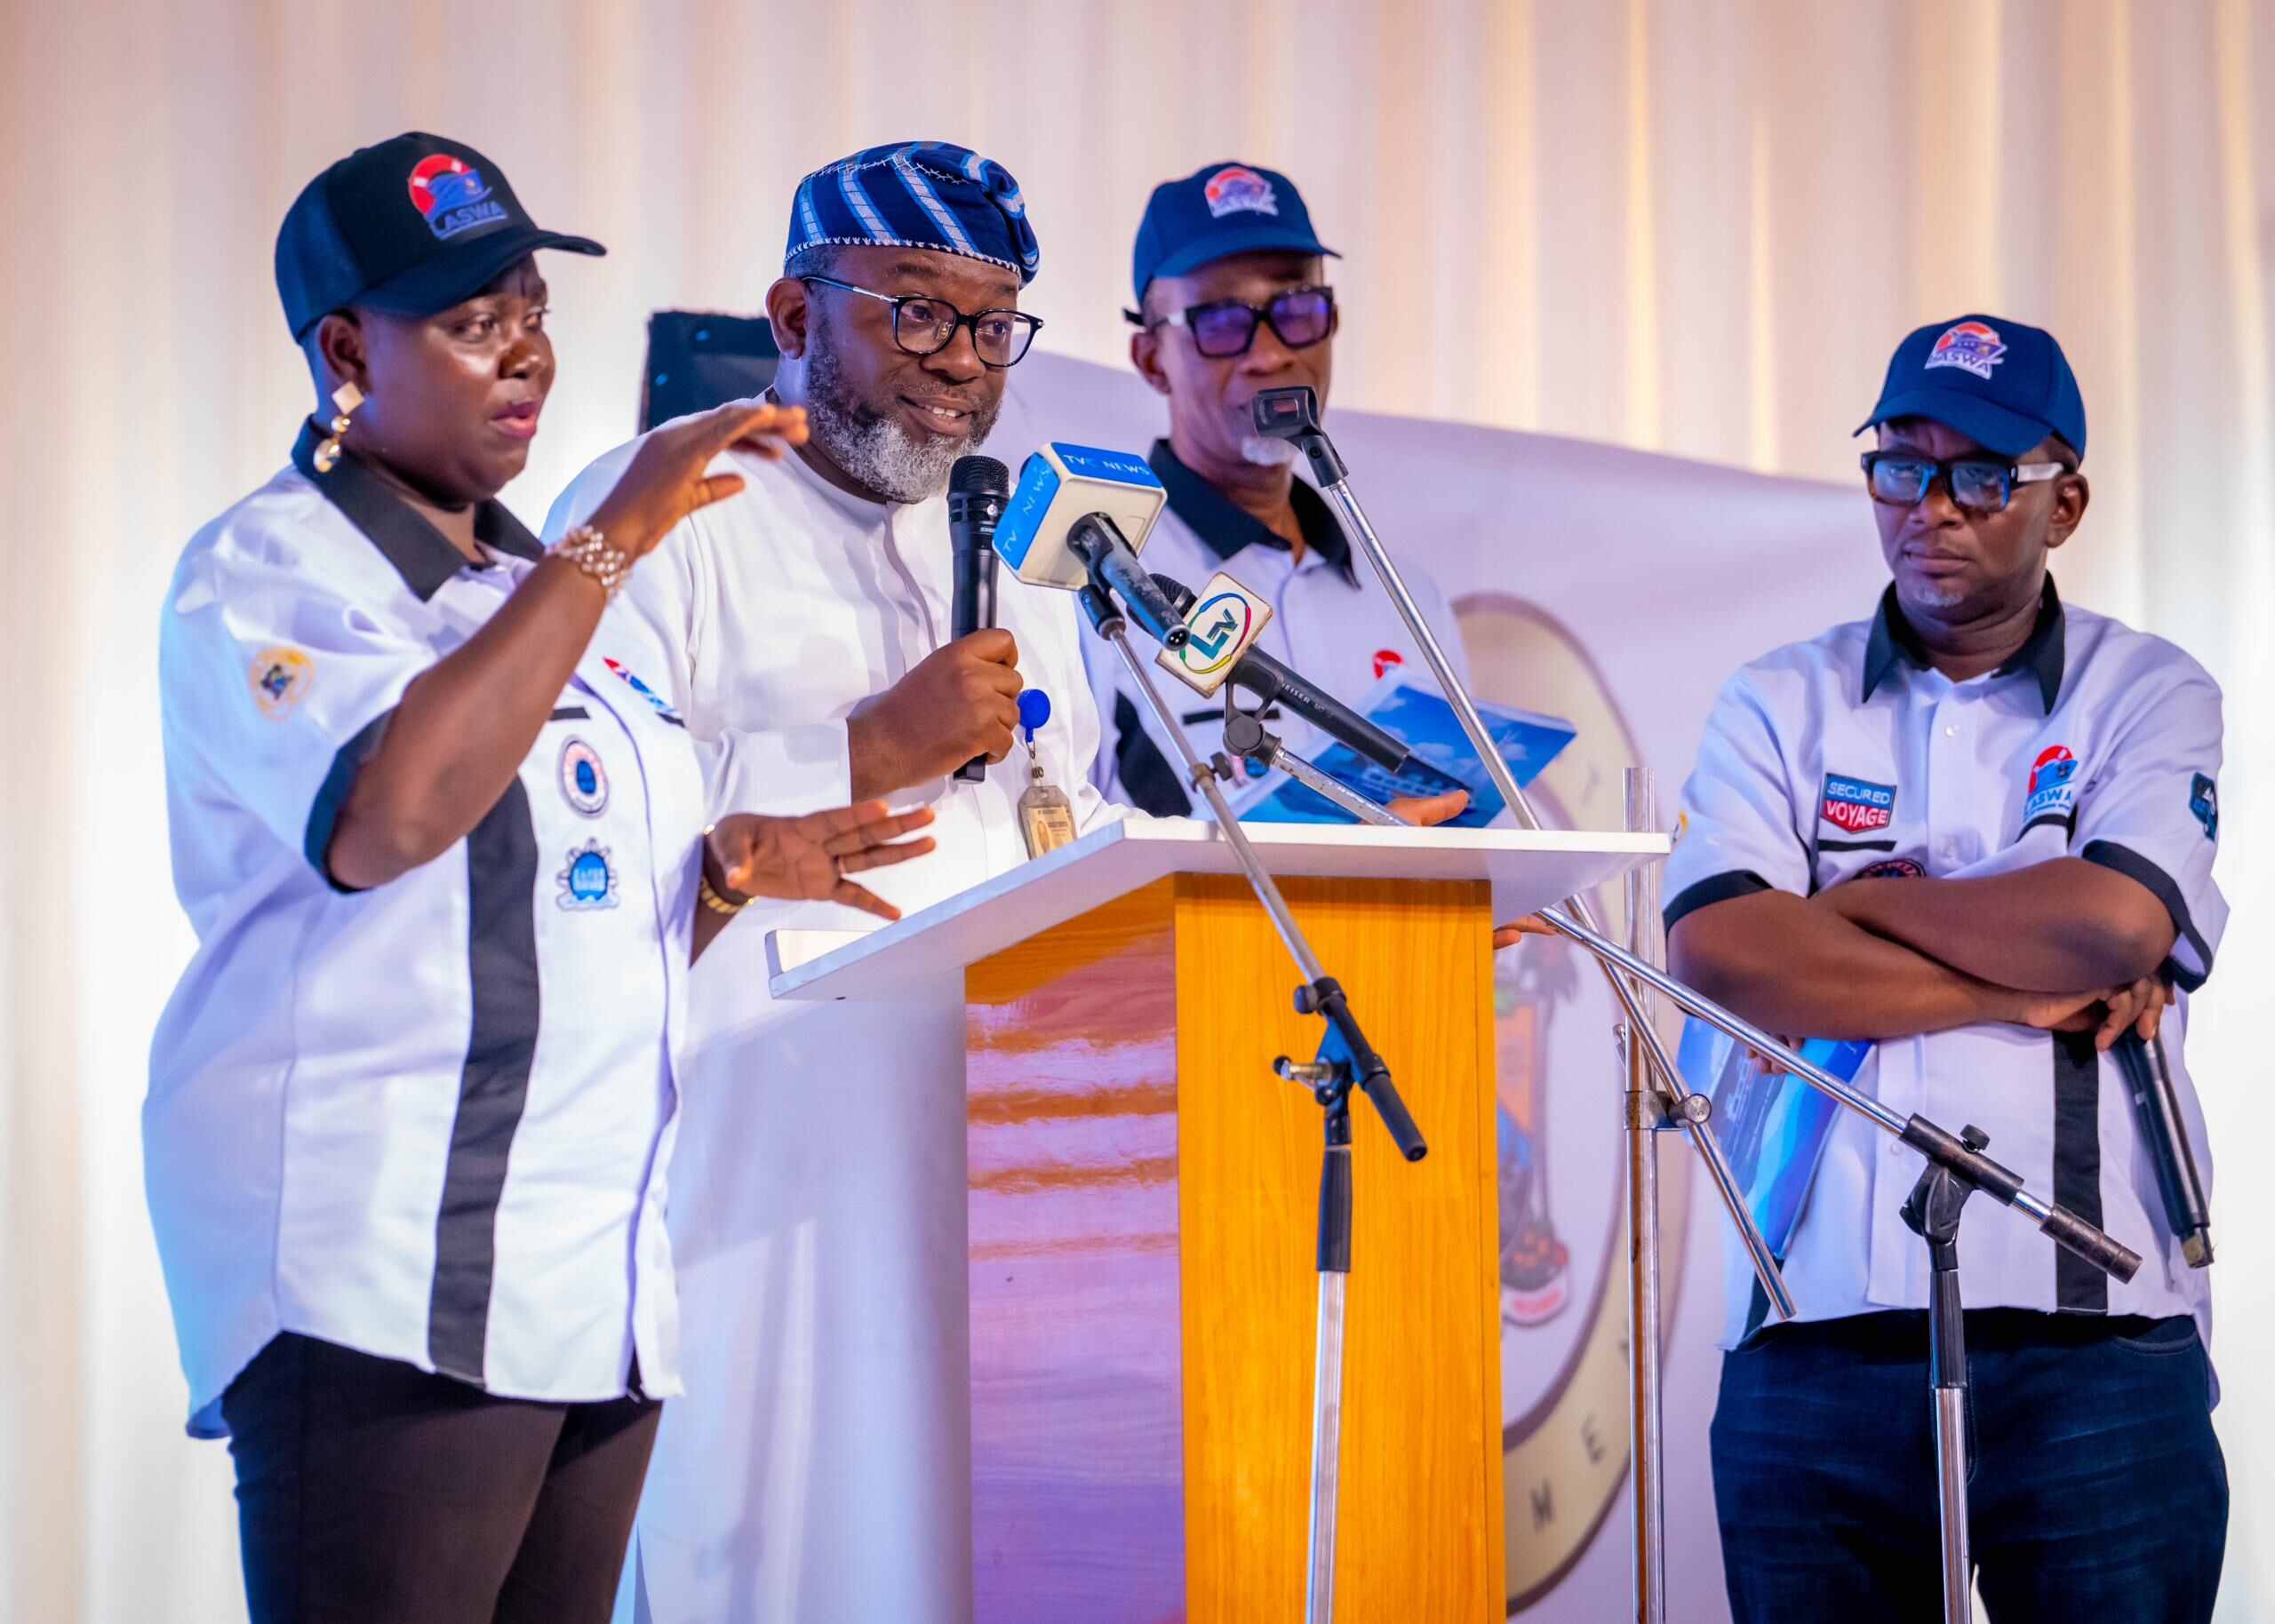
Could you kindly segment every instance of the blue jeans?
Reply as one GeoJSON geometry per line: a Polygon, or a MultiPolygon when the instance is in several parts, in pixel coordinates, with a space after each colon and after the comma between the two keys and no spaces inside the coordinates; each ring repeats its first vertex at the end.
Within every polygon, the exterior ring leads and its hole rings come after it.
{"type": "MultiPolygon", "coordinates": [[[[2127,1320],[1993,1310],[1966,1314],[1970,1393],[1969,1538],[1984,1604],[1994,1624],[2075,1619],[2099,1624],[2183,1624],[2210,1620],[2221,1569],[2229,1501],[2223,1459],[2209,1422],[2209,1364],[2191,1319],[2127,1320]]],[[[1916,1624],[1940,1617],[1937,1492],[1925,1312],[1888,1312],[1767,1329],[1726,1357],[1712,1433],[1712,1465],[1728,1596],[1737,1624],[1826,1619],[1843,1624],[1916,1624]]]]}

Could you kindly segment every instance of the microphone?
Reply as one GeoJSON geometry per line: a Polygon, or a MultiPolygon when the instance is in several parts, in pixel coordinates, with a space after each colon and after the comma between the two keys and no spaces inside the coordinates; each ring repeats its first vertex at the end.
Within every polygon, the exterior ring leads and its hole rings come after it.
{"type": "MultiPolygon", "coordinates": [[[[996,556],[993,538],[1010,493],[1010,473],[1003,464],[989,457],[972,455],[957,458],[949,474],[947,512],[954,561],[952,599],[952,638],[960,640],[996,624],[996,556]]],[[[954,776],[962,781],[978,782],[985,780],[987,761],[980,755],[957,768],[954,776]]]]}
{"type": "Polygon", "coordinates": [[[2213,1262],[2208,1206],[2164,1051],[2161,1035],[2146,1040],[2129,1029],[2114,1047],[2126,1073],[2144,1138],[2151,1154],[2170,1227],[2182,1244],[2185,1260],[2193,1268],[2206,1268],[2213,1262]]]}
{"type": "Polygon", "coordinates": [[[1026,584],[1076,592],[1095,584],[1110,588],[1123,600],[1143,628],[1167,645],[1181,645],[1187,636],[1180,618],[1138,563],[1137,556],[1167,498],[1164,488],[1145,462],[1130,454],[1053,442],[1029,457],[997,528],[994,550],[1026,584]]]}
{"type": "Polygon", "coordinates": [[[1138,561],[1137,554],[1110,518],[1102,513],[1090,513],[1076,521],[1068,533],[1068,547],[1089,562],[1093,579],[1114,590],[1146,633],[1169,649],[1182,648],[1190,636],[1177,610],[1138,561]]]}
{"type": "Polygon", "coordinates": [[[1204,696],[1214,695],[1227,680],[1266,705],[1276,703],[1393,774],[1403,768],[1410,752],[1399,740],[1266,653],[1250,647],[1270,616],[1270,606],[1221,571],[1210,578],[1208,593],[1199,598],[1183,584],[1163,574],[1152,577],[1161,592],[1182,616],[1188,639],[1175,658],[1164,657],[1159,663],[1204,696]],[[1247,625],[1228,624],[1240,617],[1247,605],[1247,625]]]}

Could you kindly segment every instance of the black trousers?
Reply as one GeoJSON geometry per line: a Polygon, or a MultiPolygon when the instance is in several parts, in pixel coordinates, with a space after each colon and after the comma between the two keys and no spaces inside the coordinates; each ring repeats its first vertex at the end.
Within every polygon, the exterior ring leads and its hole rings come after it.
{"type": "Polygon", "coordinates": [[[291,1333],[276,1337],[229,1386],[221,1402],[236,1469],[243,1558],[252,1624],[606,1624],[611,1607],[661,1410],[658,1401],[630,1398],[586,1405],[501,1399],[451,1379],[291,1333]]]}

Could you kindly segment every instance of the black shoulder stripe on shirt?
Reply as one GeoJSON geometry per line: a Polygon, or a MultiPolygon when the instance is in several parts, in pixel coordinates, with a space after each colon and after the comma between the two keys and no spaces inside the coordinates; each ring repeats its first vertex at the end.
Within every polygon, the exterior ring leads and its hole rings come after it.
{"type": "Polygon", "coordinates": [[[1670,932],[1680,919],[1706,906],[1744,896],[1775,888],[1752,871],[1730,871],[1702,880],[1687,888],[1663,908],[1664,927],[1670,932]]]}
{"type": "MultiPolygon", "coordinates": [[[[2102,1161],[2099,1126],[2101,1056],[2090,1032],[2052,1033],[2053,1101],[2052,1200],[2090,1224],[2099,1228],[2104,1220],[2101,1190],[2102,1161]]],[[[2056,1311],[2107,1313],[2109,1277],[2098,1267],[2061,1247],[2055,1248],[2056,1311]]]]}
{"type": "Polygon", "coordinates": [[[311,806],[304,835],[304,856],[333,890],[345,895],[356,894],[359,888],[339,884],[328,869],[328,849],[340,813],[359,770],[377,749],[393,713],[392,707],[370,721],[339,749],[311,806]]]}
{"type": "Polygon", "coordinates": [[[1156,816],[1182,816],[1189,815],[1193,805],[1170,763],[1145,730],[1136,704],[1126,695],[1118,695],[1115,701],[1114,752],[1118,777],[1132,805],[1156,816]]]}
{"type": "Polygon", "coordinates": [[[572,720],[586,720],[589,718],[589,711],[582,705],[571,705],[555,708],[550,712],[549,720],[555,721],[572,720]]]}
{"type": "Polygon", "coordinates": [[[474,1383],[484,1381],[487,1325],[496,1264],[496,1226],[511,1150],[524,1109],[539,1021],[540,991],[535,931],[539,856],[528,794],[518,776],[465,840],[468,895],[468,971],[473,1014],[436,1220],[435,1262],[429,1304],[428,1354],[438,1371],[474,1383]]]}
{"type": "Polygon", "coordinates": [[[2167,958],[2162,972],[2183,990],[2193,992],[2202,987],[2212,968],[2213,954],[2192,921],[2186,900],[2177,883],[2157,864],[2129,848],[2112,841],[2096,840],[2089,842],[2079,855],[2084,860],[2124,874],[2150,890],[2166,909],[2178,935],[2188,942],[2203,967],[2201,973],[2181,967],[2175,956],[2167,958]]]}
{"type": "Polygon", "coordinates": [[[2044,814],[2025,824],[2018,832],[2018,840],[2040,826],[2050,824],[2063,827],[2066,837],[2074,834],[2076,814],[2074,808],[2063,812],[2044,814]]]}

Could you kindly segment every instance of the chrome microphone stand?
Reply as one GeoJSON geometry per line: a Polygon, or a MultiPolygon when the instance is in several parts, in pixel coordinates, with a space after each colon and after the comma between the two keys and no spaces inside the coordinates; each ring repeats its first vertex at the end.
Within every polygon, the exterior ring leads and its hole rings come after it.
{"type": "MultiPolygon", "coordinates": [[[[1664,1094],[1654,1084],[1641,1029],[1648,1027],[1651,1015],[1648,993],[1631,978],[1624,1008],[1637,1012],[1619,1023],[1620,1046],[1626,1073],[1622,1119],[1627,1174],[1628,1284],[1630,1295],[1631,1464],[1634,1512],[1631,1532],[1638,1618],[1648,1624],[1664,1624],[1666,1591],[1663,1418],[1664,1347],[1656,1134],[1673,1126],[1664,1094]]],[[[1624,875],[1630,951],[1654,962],[1661,957],[1657,868],[1638,864],[1624,875]]],[[[1624,775],[1624,825],[1632,832],[1656,829],[1655,782],[1650,768],[1628,768],[1624,775]]]]}
{"type": "MultiPolygon", "coordinates": [[[[1288,441],[1304,452],[1351,542],[1365,553],[1420,649],[1492,783],[1521,827],[1535,832],[1545,826],[1493,743],[1479,712],[1350,487],[1347,469],[1320,425],[1315,394],[1302,386],[1262,392],[1252,404],[1258,434],[1288,441]]],[[[1623,1057],[1624,1113],[1640,1124],[1628,1129],[1631,1173],[1643,1158],[1634,1139],[1669,1123],[1688,1133],[1773,1310],[1789,1319],[1795,1309],[1775,1258],[1753,1220],[1719,1142],[1707,1126],[1712,1106],[1705,1096],[1689,1089],[1650,1020],[1644,991],[1597,956],[1623,1014],[1615,1031],[1623,1057]],[[1645,1065],[1656,1082],[1644,1106],[1632,1103],[1627,1085],[1645,1065]]],[[[1659,1381],[1660,1348],[1655,1342],[1644,1358],[1645,1327],[1631,1325],[1630,1356],[1635,1458],[1632,1477],[1635,1606],[1640,1624],[1664,1624],[1665,1594],[1663,1558],[1664,1476],[1659,1381]]],[[[1645,1190],[1630,1190],[1630,1227],[1631,1305],[1657,1310],[1660,1262],[1655,1158],[1645,1190]]],[[[1581,930],[1601,941],[1602,924],[1588,897],[1580,895],[1568,904],[1581,930]]]]}
{"type": "MultiPolygon", "coordinates": [[[[1967,1499],[1968,1381],[1956,1241],[1961,1209],[1974,1188],[1944,1166],[1931,1163],[1924,1169],[1901,1212],[1905,1222],[1928,1243],[1930,1255],[1930,1372],[1935,1405],[1934,1432],[1937,1460],[1942,1590],[1945,1624],[1968,1624],[1971,1615],[1971,1562],[1967,1499]]],[[[1987,1146],[1988,1137],[1970,1124],[1962,1129],[1962,1143],[1978,1152],[1987,1146]]]]}
{"type": "Polygon", "coordinates": [[[1416,1162],[1427,1155],[1426,1144],[1398,1095],[1387,1068],[1368,1042],[1338,983],[1325,973],[1270,873],[1264,868],[1218,785],[1217,770],[1199,757],[1127,639],[1127,623],[1093,570],[1093,583],[1077,594],[1095,629],[1116,649],[1139,696],[1180,757],[1190,785],[1209,802],[1219,831],[1305,979],[1295,996],[1299,1012],[1323,1015],[1329,1024],[1315,1061],[1300,1063],[1282,1055],[1274,1063],[1275,1073],[1306,1088],[1322,1108],[1324,1133],[1317,1241],[1318,1296],[1315,1348],[1313,1460],[1305,1617],[1309,1624],[1329,1624],[1333,1616],[1339,1474],[1345,1289],[1350,1269],[1353,1198],[1349,1094],[1354,1087],[1370,1099],[1404,1159],[1416,1162]]]}

